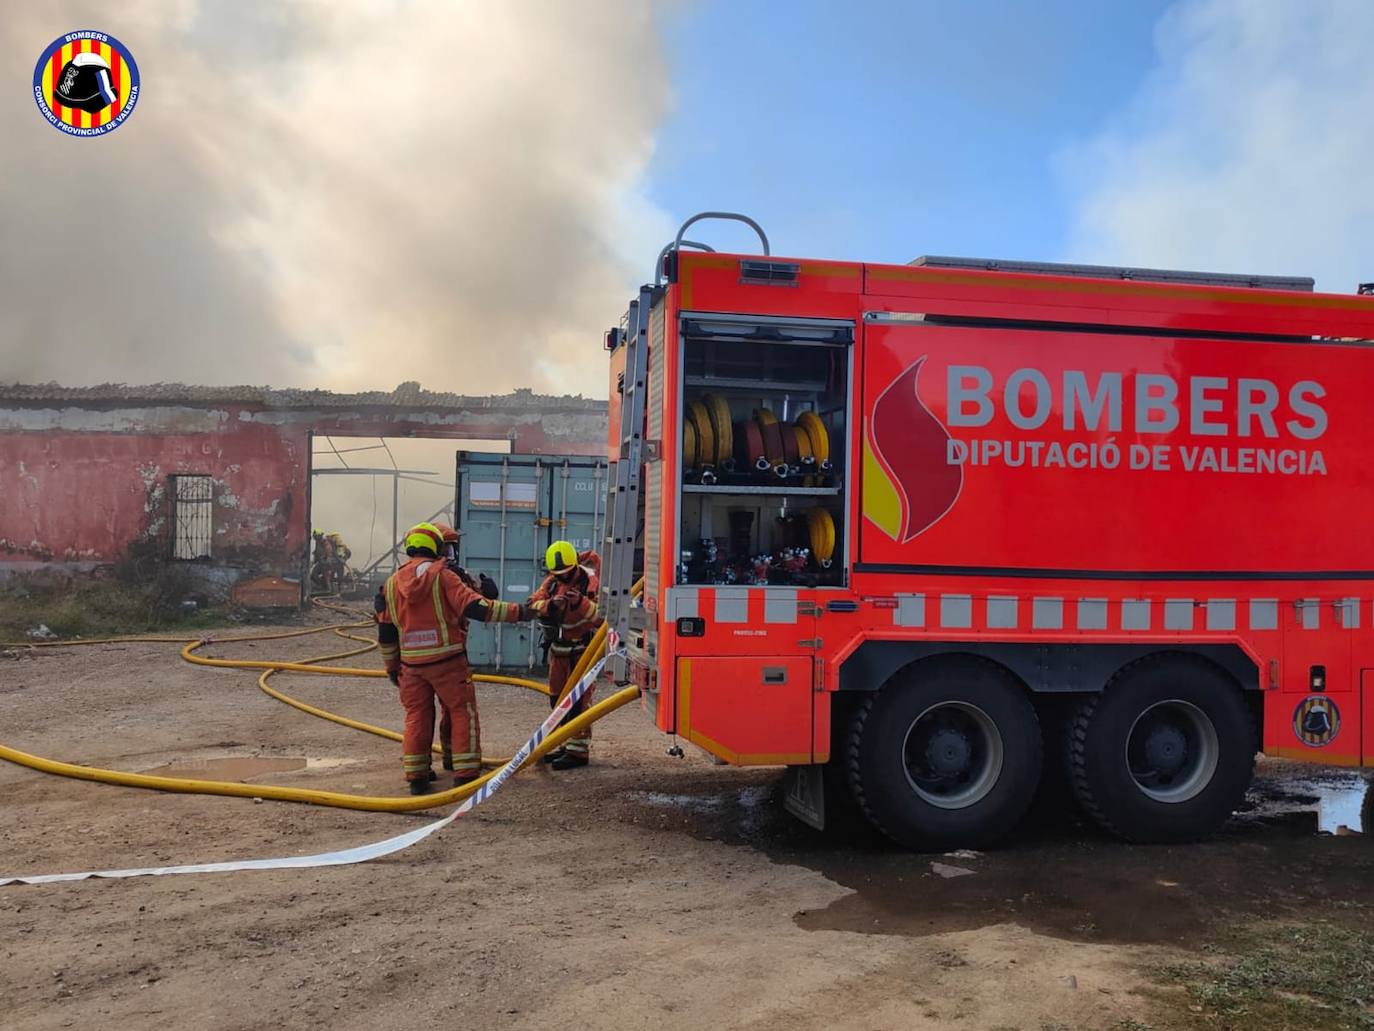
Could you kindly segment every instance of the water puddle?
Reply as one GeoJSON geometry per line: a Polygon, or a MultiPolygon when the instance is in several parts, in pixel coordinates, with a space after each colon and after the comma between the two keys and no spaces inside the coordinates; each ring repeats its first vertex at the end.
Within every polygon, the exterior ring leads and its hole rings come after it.
{"type": "Polygon", "coordinates": [[[214,780],[235,782],[251,780],[265,775],[305,770],[309,764],[305,757],[273,757],[239,756],[186,760],[153,768],[145,771],[150,774],[188,779],[214,780]]]}
{"type": "Polygon", "coordinates": [[[1364,827],[1362,814],[1366,793],[1374,788],[1358,774],[1333,771],[1325,771],[1311,776],[1277,778],[1258,781],[1252,796],[1252,806],[1237,815],[1242,819],[1262,819],[1291,814],[1316,814],[1316,832],[1324,834],[1345,835],[1356,833],[1374,834],[1374,827],[1364,827]]]}
{"type": "Polygon", "coordinates": [[[1199,843],[1147,846],[1124,843],[1103,833],[1066,798],[1044,797],[1012,836],[988,850],[923,855],[903,852],[859,823],[824,835],[803,826],[782,811],[777,773],[751,770],[726,782],[717,774],[691,774],[677,779],[674,792],[628,792],[629,815],[660,830],[757,850],[776,862],[809,868],[851,891],[826,907],[793,915],[801,929],[917,937],[1011,922],[1051,936],[1078,941],[1196,946],[1226,920],[1252,915],[1307,914],[1325,906],[1374,911],[1374,851],[1368,838],[1356,837],[1367,782],[1357,773],[1265,761],[1242,810],[1215,836],[1199,843]]]}
{"type": "Polygon", "coordinates": [[[306,762],[306,771],[311,772],[319,772],[336,770],[356,765],[362,761],[358,759],[333,757],[311,757],[306,762]]]}

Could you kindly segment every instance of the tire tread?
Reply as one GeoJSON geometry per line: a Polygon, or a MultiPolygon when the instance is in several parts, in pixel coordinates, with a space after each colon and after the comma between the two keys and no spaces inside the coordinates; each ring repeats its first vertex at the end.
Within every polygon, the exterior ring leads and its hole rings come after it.
{"type": "Polygon", "coordinates": [[[865,818],[875,830],[890,838],[891,836],[865,796],[860,765],[860,753],[864,727],[873,708],[878,692],[868,693],[863,703],[857,706],[850,722],[847,735],[845,754],[846,776],[854,801],[865,818]]]}
{"type": "MultiPolygon", "coordinates": [[[[1102,692],[1094,695],[1082,704],[1071,718],[1068,745],[1072,787],[1075,798],[1086,813],[1105,831],[1124,840],[1140,840],[1115,824],[1104,810],[1095,795],[1087,773],[1087,743],[1090,725],[1101,699],[1119,682],[1150,666],[1163,665],[1184,661],[1197,664],[1204,664],[1230,678],[1220,667],[1194,656],[1176,652],[1160,652],[1137,659],[1118,670],[1107,683],[1102,692]]],[[[1244,708],[1251,738],[1258,745],[1260,738],[1252,710],[1247,704],[1244,708]]],[[[1256,748],[1250,752],[1250,767],[1253,775],[1256,748]]],[[[1198,840],[1205,835],[1200,834],[1188,840],[1198,840]]]]}
{"type": "MultiPolygon", "coordinates": [[[[888,839],[901,842],[902,837],[887,827],[864,790],[861,756],[867,722],[871,717],[880,693],[898,688],[903,675],[925,663],[916,663],[900,672],[879,690],[870,692],[856,708],[850,720],[845,742],[844,759],[846,776],[852,797],[858,809],[873,828],[888,839]]],[[[962,665],[976,666],[993,673],[1000,679],[1017,687],[1022,686],[1005,668],[994,662],[980,657],[970,656],[942,657],[925,662],[956,661],[962,665]]],[[[1037,713],[1031,707],[1030,718],[1034,722],[1037,741],[1041,740],[1037,713]]],[[[1033,798],[1029,794],[1018,820],[1023,817],[1033,798]]],[[[1042,751],[1036,762],[1044,756],[1042,751]]]]}

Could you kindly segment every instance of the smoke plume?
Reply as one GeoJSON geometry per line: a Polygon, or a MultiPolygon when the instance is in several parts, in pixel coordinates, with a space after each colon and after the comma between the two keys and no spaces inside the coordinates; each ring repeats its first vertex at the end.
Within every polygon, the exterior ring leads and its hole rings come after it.
{"type": "Polygon", "coordinates": [[[641,177],[668,103],[667,77],[651,10],[630,0],[577,4],[543,1],[246,4],[200,0],[151,0],[119,5],[78,2],[14,6],[0,22],[0,61],[10,72],[0,112],[0,381],[248,383],[350,389],[388,387],[408,378],[442,389],[482,393],[520,387],[605,394],[599,332],[614,321],[671,230],[641,191],[641,177]],[[140,100],[128,122],[106,138],[70,139],[44,123],[22,82],[45,46],[57,36],[83,27],[112,33],[132,51],[143,79],[140,100]]]}

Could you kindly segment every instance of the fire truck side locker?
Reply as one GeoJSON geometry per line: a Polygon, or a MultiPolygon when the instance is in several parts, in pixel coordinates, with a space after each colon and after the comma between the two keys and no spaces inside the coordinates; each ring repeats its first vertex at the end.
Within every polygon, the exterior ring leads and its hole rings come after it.
{"type": "Polygon", "coordinates": [[[664,497],[661,526],[676,537],[679,561],[668,571],[668,643],[676,657],[674,732],[719,758],[739,765],[808,765],[829,758],[828,700],[818,689],[819,616],[827,600],[847,582],[851,544],[846,443],[852,403],[854,324],[848,320],[747,318],[688,311],[678,314],[675,358],[669,350],[664,366],[676,369],[674,402],[685,415],[669,448],[665,481],[678,487],[664,497]]]}

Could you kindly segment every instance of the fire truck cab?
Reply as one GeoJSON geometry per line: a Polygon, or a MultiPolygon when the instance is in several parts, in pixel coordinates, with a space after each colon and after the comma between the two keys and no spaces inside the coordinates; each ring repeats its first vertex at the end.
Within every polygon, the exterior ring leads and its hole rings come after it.
{"type": "Polygon", "coordinates": [[[1078,803],[1105,828],[1132,841],[1184,841],[1212,833],[1242,801],[1257,751],[1319,763],[1374,767],[1374,449],[1369,444],[1374,394],[1374,297],[1315,294],[1310,279],[924,257],[900,266],[772,257],[764,232],[744,216],[711,212],[687,221],[618,325],[605,335],[611,365],[610,480],[603,594],[619,682],[640,684],[655,725],[734,765],[785,765],[787,808],[818,828],[853,809],[897,842],[919,850],[986,845],[1016,826],[1043,779],[1066,776],[1078,803]],[[744,221],[758,231],[762,254],[719,254],[683,238],[689,226],[711,216],[744,221]]]}

